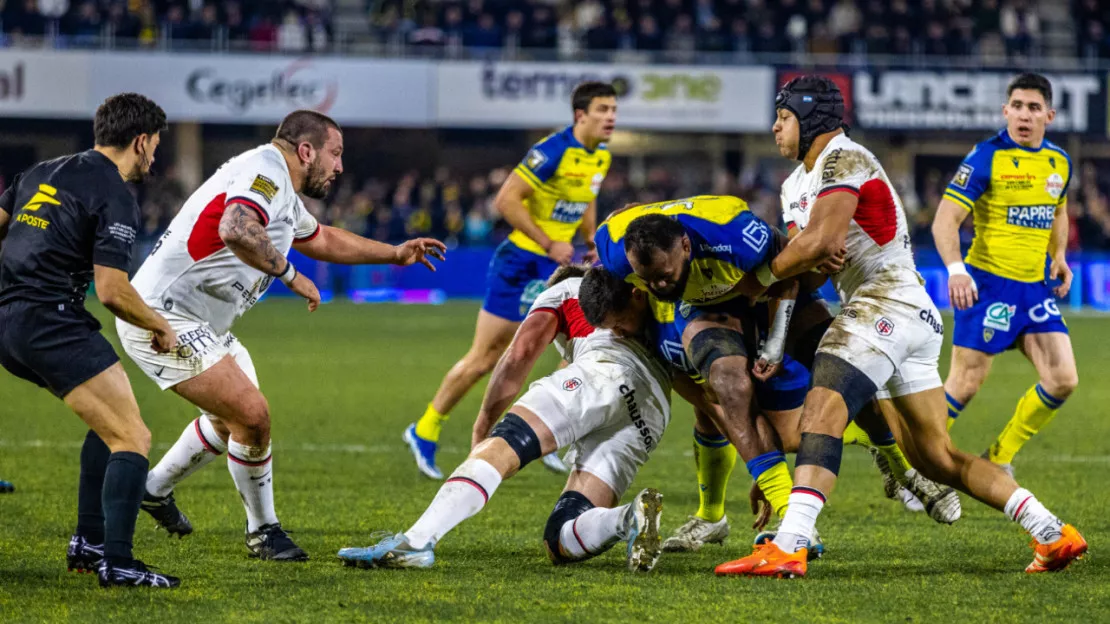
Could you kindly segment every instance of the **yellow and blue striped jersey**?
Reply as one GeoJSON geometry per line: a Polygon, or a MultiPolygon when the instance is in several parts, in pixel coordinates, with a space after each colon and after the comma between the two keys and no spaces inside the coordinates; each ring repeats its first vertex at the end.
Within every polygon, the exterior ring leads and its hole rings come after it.
{"type": "Polygon", "coordinates": [[[673,218],[682,224],[691,243],[690,276],[681,300],[692,305],[710,305],[725,302],[738,296],[734,289],[744,276],[769,258],[772,238],[771,228],[751,212],[744,200],[729,196],[696,196],[688,198],[638,206],[615,213],[599,226],[595,239],[600,259],[605,268],[643,290],[648,290],[641,279],[635,275],[625,253],[623,239],[630,223],[638,217],[650,214],[662,214],[673,218]]]}
{"type": "Polygon", "coordinates": [[[1039,149],[1022,147],[1011,139],[1005,128],[995,136],[976,145],[963,161],[943,196],[972,212],[975,232],[973,242],[966,258],[966,263],[995,275],[1020,282],[1038,282],[1044,279],[1046,254],[1057,209],[1066,204],[1066,192],[1072,175],[1072,162],[1065,151],[1046,139],[1039,149]]]}
{"type": "MultiPolygon", "coordinates": [[[[604,143],[592,151],[585,148],[574,136],[573,125],[553,134],[534,145],[525,158],[513,171],[533,188],[534,194],[524,202],[531,217],[547,236],[557,242],[571,242],[590,203],[595,200],[610,166],[611,156],[604,143]]],[[[547,255],[542,247],[518,229],[508,235],[511,242],[522,249],[541,255],[547,255]]]]}

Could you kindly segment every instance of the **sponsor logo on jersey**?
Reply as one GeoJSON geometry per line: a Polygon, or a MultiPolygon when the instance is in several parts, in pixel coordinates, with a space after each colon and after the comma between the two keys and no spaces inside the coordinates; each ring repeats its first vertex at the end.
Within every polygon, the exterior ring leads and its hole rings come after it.
{"type": "Polygon", "coordinates": [[[213,335],[210,329],[206,328],[200,328],[178,334],[178,346],[176,350],[176,354],[179,359],[189,359],[217,344],[217,340],[213,335]]]}
{"type": "Polygon", "coordinates": [[[742,230],[742,236],[745,243],[755,251],[761,252],[770,236],[768,228],[759,220],[753,220],[742,230]]]}
{"type": "Polygon", "coordinates": [[[1051,230],[1057,206],[1047,205],[1034,205],[1032,206],[1011,206],[1007,208],[1007,224],[1036,229],[1051,230]]]}
{"type": "Polygon", "coordinates": [[[838,148],[829,153],[824,162],[822,173],[822,184],[826,184],[836,179],[836,168],[842,152],[842,148],[838,148]]]}
{"type": "Polygon", "coordinates": [[[551,220],[563,223],[576,223],[581,220],[589,205],[588,202],[579,202],[564,200],[557,200],[551,214],[551,220]]]}
{"type": "Polygon", "coordinates": [[[943,334],[943,324],[933,315],[931,310],[923,309],[919,311],[919,318],[924,321],[938,334],[943,334]]]}
{"type": "Polygon", "coordinates": [[[1059,199],[1063,192],[1064,188],[1064,179],[1059,173],[1053,172],[1048,178],[1046,182],[1045,189],[1048,194],[1055,199],[1059,199]]]}
{"type": "Polygon", "coordinates": [[[1028,310],[1028,315],[1031,320],[1038,323],[1046,322],[1050,317],[1059,317],[1061,315],[1056,302],[1053,298],[1047,298],[1041,303],[1037,304],[1028,310]]]}
{"type": "Polygon", "coordinates": [[[565,391],[571,392],[577,390],[583,384],[582,380],[576,377],[573,377],[568,379],[563,382],[562,386],[565,391]]]}
{"type": "Polygon", "coordinates": [[[966,189],[974,170],[974,168],[966,164],[961,164],[958,169],[952,181],[952,184],[960,188],[966,189]]]}
{"type": "Polygon", "coordinates": [[[704,252],[715,253],[732,253],[732,246],[724,244],[714,245],[702,244],[699,249],[704,252]]]}
{"type": "Polygon", "coordinates": [[[537,148],[533,148],[527,155],[525,163],[528,168],[534,171],[547,162],[547,156],[542,151],[537,148]]]}
{"type": "Polygon", "coordinates": [[[265,176],[258,174],[250,186],[250,190],[260,195],[268,202],[272,202],[279,188],[272,180],[265,176]]]}
{"type": "Polygon", "coordinates": [[[24,205],[15,219],[15,222],[20,223],[44,230],[50,225],[50,221],[38,216],[27,213],[39,210],[44,204],[49,205],[60,205],[61,203],[55,196],[58,189],[46,184],[40,184],[38,190],[32,198],[24,205]]]}
{"type": "Polygon", "coordinates": [[[895,326],[892,321],[885,317],[881,317],[875,324],[875,328],[878,334],[882,336],[888,336],[892,334],[895,326]]]}
{"type": "Polygon", "coordinates": [[[997,302],[991,304],[987,309],[983,321],[983,326],[989,328],[1000,331],[1006,332],[1010,331],[1011,321],[1016,312],[1016,305],[1011,305],[1001,302],[997,302]]]}
{"type": "Polygon", "coordinates": [[[623,397],[629,412],[629,417],[632,423],[636,428],[646,449],[650,450],[654,444],[654,440],[649,426],[645,421],[637,403],[635,395],[636,391],[624,383],[619,387],[619,391],[623,397]]]}

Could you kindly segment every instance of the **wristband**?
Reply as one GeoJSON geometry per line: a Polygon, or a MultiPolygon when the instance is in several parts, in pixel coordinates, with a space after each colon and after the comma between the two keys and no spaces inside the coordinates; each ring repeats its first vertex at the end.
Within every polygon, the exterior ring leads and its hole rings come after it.
{"type": "Polygon", "coordinates": [[[768,287],[779,281],[779,278],[775,276],[771,269],[771,262],[760,265],[756,270],[756,276],[761,285],[768,287]]]}
{"type": "Polygon", "coordinates": [[[292,262],[287,261],[287,267],[281,274],[277,276],[286,286],[289,286],[297,276],[298,272],[292,262]]]}
{"type": "Polygon", "coordinates": [[[965,275],[969,276],[969,274],[964,263],[960,261],[945,265],[950,278],[951,277],[957,275],[965,275]]]}
{"type": "Polygon", "coordinates": [[[767,339],[760,350],[760,357],[773,365],[782,362],[787,331],[795,305],[795,300],[785,299],[779,302],[774,319],[770,328],[767,339]]]}

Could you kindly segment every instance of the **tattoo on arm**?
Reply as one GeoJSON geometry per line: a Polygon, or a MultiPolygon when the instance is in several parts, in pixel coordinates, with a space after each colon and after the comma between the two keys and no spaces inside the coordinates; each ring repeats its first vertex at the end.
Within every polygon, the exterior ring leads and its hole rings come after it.
{"type": "Polygon", "coordinates": [[[279,276],[286,267],[287,260],[273,245],[257,213],[242,204],[233,203],[225,210],[218,227],[219,236],[233,253],[247,264],[272,276],[279,276]]]}

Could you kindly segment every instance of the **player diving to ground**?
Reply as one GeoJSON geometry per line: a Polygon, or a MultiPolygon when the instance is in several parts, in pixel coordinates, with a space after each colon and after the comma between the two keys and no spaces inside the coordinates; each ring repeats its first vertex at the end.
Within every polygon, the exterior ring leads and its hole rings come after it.
{"type": "MultiPolygon", "coordinates": [[[[496,251],[489,265],[486,294],[477,321],[473,342],[467,353],[449,370],[423,416],[403,433],[420,471],[432,479],[444,478],[435,463],[441,429],[449,414],[470,389],[492,370],[548,279],[557,267],[571,263],[574,253],[572,242],[577,232],[588,246],[587,263],[595,261],[596,198],[612,159],[603,141],[609,140],[615,127],[617,110],[616,91],[609,83],[585,82],[575,88],[571,97],[573,124],[535,144],[505,182],[494,201],[499,212],[514,229],[496,251]]],[[[555,454],[544,458],[545,465],[559,472],[566,470],[555,454]]]]}
{"type": "Polygon", "coordinates": [[[304,110],[291,113],[280,124],[273,141],[232,158],[192,194],[135,276],[132,283],[146,302],[164,315],[178,334],[179,346],[170,353],[158,353],[150,347],[150,332],[120,320],[116,326],[125,351],[145,374],[163,390],[170,389],[202,410],[148,476],[143,507],[167,532],[185,535],[193,531],[190,522],[174,503],[174,486],[227,451],[229,469],[247,514],[246,543],[251,554],[265,560],[304,561],[308,555],[290,539],[279,523],[274,505],[269,406],[259,388],[254,366],[248,351],[230,331],[233,323],[253,306],[276,278],[307,300],[310,313],[321,301],[316,286],[286,258],[290,248],[319,261],[343,264],[422,264],[434,271],[429,257],[442,259],[445,248],[439,241],[421,238],[394,247],[319,223],[308,211],[297,193],[316,198],[325,198],[333,180],[342,173],[343,136],[336,122],[318,112],[304,110]]]}
{"type": "Polygon", "coordinates": [[[800,77],[786,84],[776,98],[777,117],[773,130],[782,155],[802,162],[783,185],[788,206],[799,206],[790,216],[801,233],[755,273],[765,287],[813,268],[843,248],[847,250],[845,268],[832,277],[844,305],[820,343],[814,364],[812,385],[803,407],[802,432],[788,510],[776,538],[742,559],[717,566],[717,574],[788,577],[805,576],[807,539],[837,478],[843,446],[840,435],[862,405],[877,396],[885,416],[902,431],[901,442],[912,463],[928,477],[958,489],[1003,512],[1033,536],[1035,557],[1026,572],[1060,571],[1087,551],[1087,544],[1073,526],[1063,523],[995,464],[955,449],[948,437],[944,393],[936,365],[944,338],[940,314],[924,289],[910,249],[905,217],[900,200],[876,156],[847,137],[842,126],[843,99],[836,85],[823,77],[800,77]]]}
{"type": "Polygon", "coordinates": [[[951,425],[985,382],[995,355],[1017,347],[1035,368],[1040,380],[1021,397],[1010,421],[984,455],[1010,472],[1013,457],[1032,436],[1048,425],[1078,384],[1077,367],[1068,332],[1054,298],[1067,296],[1073,278],[1065,257],[1069,228],[1066,195],[1072,173],[1071,160],[1062,149],[1045,138],[1046,127],[1054,118],[1051,83],[1039,74],[1020,74],[1009,84],[1003,112],[1008,127],[974,147],[961,164],[939,204],[932,229],[937,249],[949,270],[949,296],[956,310],[951,367],[945,386],[951,425]],[[959,229],[969,214],[973,215],[975,236],[964,265],[960,256],[959,229]],[[1046,251],[1050,262],[1048,279],[1063,281],[1053,289],[1045,280],[1046,251]]]}
{"type": "Polygon", "coordinates": [[[503,480],[515,475],[522,467],[557,448],[570,447],[566,457],[572,469],[565,488],[546,524],[543,540],[549,557],[557,565],[595,557],[620,541],[627,541],[628,567],[635,571],[651,571],[662,549],[659,527],[662,495],[654,489],[644,489],[628,504],[616,506],[638,471],[658,444],[670,418],[670,377],[663,364],[639,341],[604,330],[594,330],[581,311],[588,298],[597,294],[582,288],[581,267],[559,268],[550,287],[538,297],[494,371],[472,434],[475,444],[468,458],[452,473],[418,521],[410,529],[366,548],[344,548],[338,555],[346,564],[367,567],[429,567],[434,563],[434,547],[446,533],[481,510],[503,480]],[[513,403],[545,346],[553,342],[569,365],[532,384],[526,393],[513,403]]]}

